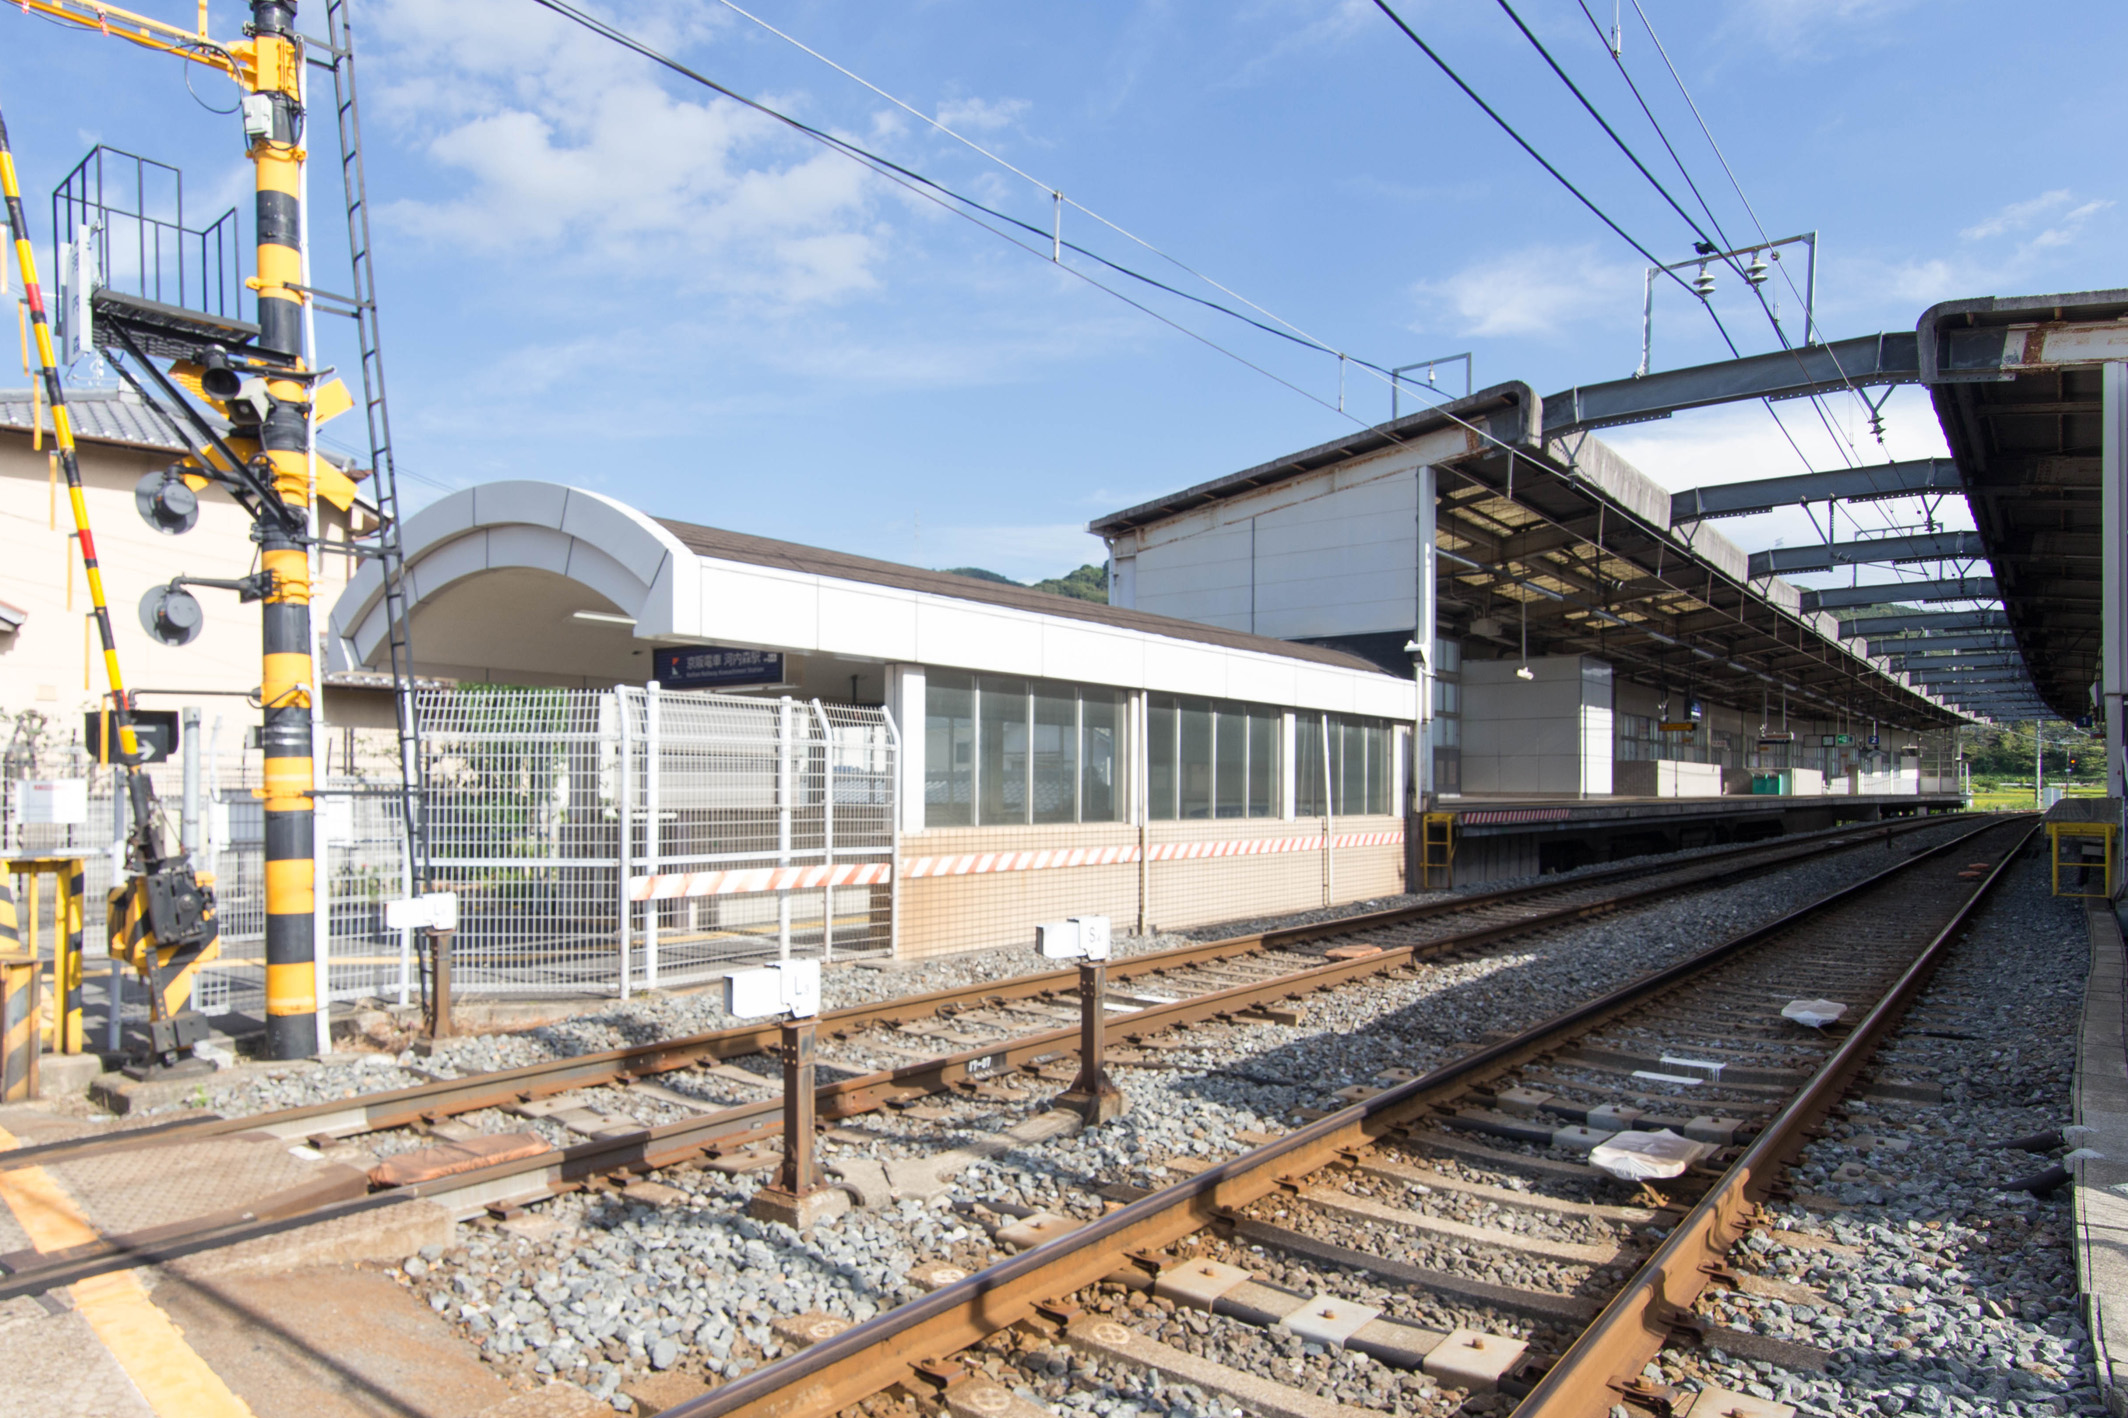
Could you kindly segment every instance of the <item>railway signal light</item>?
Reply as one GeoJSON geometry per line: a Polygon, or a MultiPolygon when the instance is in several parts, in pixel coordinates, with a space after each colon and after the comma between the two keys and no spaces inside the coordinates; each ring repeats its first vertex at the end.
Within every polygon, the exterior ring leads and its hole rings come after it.
{"type": "Polygon", "coordinates": [[[162,645],[177,647],[188,644],[200,634],[205,619],[198,600],[180,586],[171,584],[153,587],[142,597],[139,610],[142,627],[162,645]]]}
{"type": "Polygon", "coordinates": [[[165,535],[176,535],[189,531],[197,522],[200,509],[197,494],[184,480],[180,466],[173,466],[146,474],[135,487],[135,505],[146,524],[165,535]]]}

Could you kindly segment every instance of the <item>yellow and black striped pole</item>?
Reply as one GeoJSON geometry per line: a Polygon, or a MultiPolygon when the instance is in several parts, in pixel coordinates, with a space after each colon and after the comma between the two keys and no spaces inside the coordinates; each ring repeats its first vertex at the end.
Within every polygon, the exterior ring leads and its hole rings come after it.
{"type": "MultiPolygon", "coordinates": [[[[0,115],[0,193],[4,195],[8,223],[14,235],[16,254],[46,401],[50,405],[54,435],[92,602],[92,614],[101,644],[112,711],[117,722],[120,760],[130,767],[138,762],[139,747],[132,716],[132,704],[123,682],[95,544],[90,527],[71,424],[41,291],[4,117],[0,115]]],[[[136,819],[145,811],[141,801],[135,800],[136,819]]]]}
{"type": "MultiPolygon", "coordinates": [[[[263,711],[266,999],[269,1058],[290,1059],[317,1053],[314,882],[313,772],[310,703],[313,655],[308,564],[299,523],[267,517],[260,522],[262,565],[274,581],[263,603],[263,711]]],[[[301,53],[293,38],[294,0],[252,0],[253,90],[270,104],[270,130],[253,136],[250,149],[256,176],[258,350],[302,370],[304,356],[301,282],[301,53]]],[[[309,388],[305,380],[267,379],[272,403],[261,429],[261,443],[282,508],[294,513],[309,502],[308,416],[309,388]]]]}

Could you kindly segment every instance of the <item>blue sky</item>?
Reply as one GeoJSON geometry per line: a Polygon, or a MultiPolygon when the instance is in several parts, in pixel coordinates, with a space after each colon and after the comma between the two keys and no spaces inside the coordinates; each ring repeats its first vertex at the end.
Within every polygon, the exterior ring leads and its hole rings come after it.
{"type": "MultiPolygon", "coordinates": [[[[469,483],[514,476],[572,481],[668,516],[928,565],[979,564],[1030,580],[1100,557],[1086,519],[1385,418],[1389,394],[1372,378],[1340,363],[1155,293],[1145,302],[1227,352],[1180,332],[825,149],[518,0],[358,0],[370,185],[401,467],[410,504],[469,483]]],[[[1027,182],[720,4],[603,0],[590,8],[727,84],[1046,229],[1055,190],[1335,348],[1383,365],[1472,350],[1478,384],[1524,379],[1543,391],[1630,374],[1638,357],[1642,260],[1518,150],[1369,3],[1333,0],[1023,6],[758,0],[747,9],[1039,179],[1027,182]]],[[[2052,80],[2064,52],[2123,53],[2128,9],[2076,0],[2020,9],[1968,0],[1640,0],[1768,233],[1822,232],[1818,321],[1832,337],[1907,328],[1937,299],[2121,286],[2122,159],[2098,136],[2123,126],[2120,86],[2052,80]]],[[[248,196],[237,123],[197,106],[176,62],[0,9],[0,92],[37,220],[58,177],[97,141],[184,166],[194,211],[248,196]]],[[[1693,233],[1621,157],[1495,4],[1402,0],[1398,12],[1622,226],[1666,260],[1688,256],[1693,233]]],[[[1614,431],[1610,441],[1672,487],[1793,471],[1804,464],[1755,405],[1614,431]]],[[[1516,8],[1657,175],[1698,212],[1576,0],[1517,0],[1516,8]]],[[[1852,399],[1782,409],[1813,467],[1942,451],[1925,397],[1894,395],[1881,448],[1852,399]]],[[[1756,230],[1627,0],[1622,58],[1723,226],[1737,240],[1756,230]]],[[[313,187],[316,282],[347,286],[326,93],[317,94],[313,187]]],[[[1658,368],[1722,356],[1707,314],[1675,288],[1657,297],[1658,368]]],[[[1210,298],[1230,299],[1068,205],[1065,237],[1210,298]]],[[[1729,281],[1713,301],[1747,352],[1774,347],[1770,326],[1729,281]]],[[[1724,525],[1749,546],[1813,539],[1792,513],[1724,525]]],[[[1862,526],[1919,520],[1916,508],[1858,508],[1862,526]]],[[[186,21],[191,0],[137,0],[148,12],[186,21]]],[[[353,367],[344,333],[327,329],[324,361],[353,367]]],[[[233,35],[241,7],[213,0],[212,28],[233,35]]],[[[229,86],[201,73],[200,95],[222,103],[229,86]]]]}

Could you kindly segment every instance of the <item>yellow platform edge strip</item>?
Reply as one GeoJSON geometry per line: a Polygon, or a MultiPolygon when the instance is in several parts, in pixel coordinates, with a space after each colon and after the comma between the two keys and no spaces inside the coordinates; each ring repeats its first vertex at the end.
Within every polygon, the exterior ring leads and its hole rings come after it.
{"type": "MultiPolygon", "coordinates": [[[[157,1418],[255,1418],[251,1410],[185,1341],[181,1330],[152,1302],[136,1274],[120,1272],[86,1279],[69,1287],[77,1310],[140,1391],[157,1418]]],[[[55,1180],[40,1166],[0,1172],[0,1196],[38,1251],[51,1251],[96,1240],[95,1230],[55,1180]]],[[[0,1150],[14,1148],[18,1140],[0,1127],[0,1150]]]]}

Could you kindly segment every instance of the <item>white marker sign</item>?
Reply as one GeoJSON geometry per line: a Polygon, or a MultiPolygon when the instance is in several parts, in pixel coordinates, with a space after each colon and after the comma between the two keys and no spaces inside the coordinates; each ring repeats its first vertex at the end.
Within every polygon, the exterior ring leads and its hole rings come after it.
{"type": "Polygon", "coordinates": [[[816,960],[788,960],[753,968],[725,972],[725,1010],[733,1018],[750,1019],[785,1013],[795,1018],[809,1018],[818,1014],[821,1000],[820,962],[816,960]]]}
{"type": "Polygon", "coordinates": [[[415,898],[394,900],[385,902],[385,919],[387,928],[397,930],[456,931],[458,924],[458,895],[454,892],[431,892],[415,898]]]}
{"type": "Polygon", "coordinates": [[[1044,923],[1036,926],[1036,946],[1039,954],[1047,959],[1106,961],[1111,955],[1111,921],[1107,916],[1083,916],[1059,922],[1044,923]]]}

